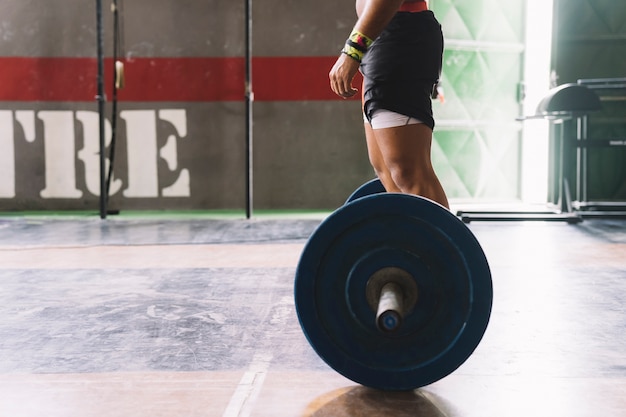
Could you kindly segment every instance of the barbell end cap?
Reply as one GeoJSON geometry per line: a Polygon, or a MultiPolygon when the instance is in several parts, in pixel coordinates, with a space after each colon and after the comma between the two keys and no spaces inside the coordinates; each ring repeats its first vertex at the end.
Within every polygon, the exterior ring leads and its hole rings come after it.
{"type": "Polygon", "coordinates": [[[385,333],[391,333],[397,330],[400,326],[402,321],[403,297],[403,292],[401,286],[392,281],[386,284],[382,287],[377,310],[376,319],[376,323],[379,330],[385,333]]]}
{"type": "Polygon", "coordinates": [[[402,322],[402,318],[401,314],[394,310],[387,310],[380,314],[377,318],[377,325],[378,329],[385,333],[392,333],[399,329],[402,322]]]}

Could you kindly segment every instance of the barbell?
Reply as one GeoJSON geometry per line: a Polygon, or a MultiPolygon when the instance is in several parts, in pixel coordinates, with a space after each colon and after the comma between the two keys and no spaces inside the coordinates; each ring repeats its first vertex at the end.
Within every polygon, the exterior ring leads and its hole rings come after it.
{"type": "Polygon", "coordinates": [[[465,224],[441,205],[424,198],[396,193],[386,193],[380,181],[372,180],[355,191],[342,206],[323,221],[312,234],[305,245],[296,269],[294,290],[297,315],[306,338],[318,355],[332,368],[349,379],[368,387],[385,390],[411,390],[430,384],[452,373],[465,362],[477,347],[485,332],[490,318],[493,295],[490,269],[485,255],[478,241],[465,224]]]}

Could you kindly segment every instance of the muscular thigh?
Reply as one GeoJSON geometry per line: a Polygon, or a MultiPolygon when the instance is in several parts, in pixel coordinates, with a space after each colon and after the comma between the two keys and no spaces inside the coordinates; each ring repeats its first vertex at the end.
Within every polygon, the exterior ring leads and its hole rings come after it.
{"type": "Polygon", "coordinates": [[[404,126],[372,130],[381,157],[388,169],[394,167],[404,170],[417,171],[431,168],[431,161],[430,157],[432,138],[432,131],[426,124],[414,124],[404,126]]]}

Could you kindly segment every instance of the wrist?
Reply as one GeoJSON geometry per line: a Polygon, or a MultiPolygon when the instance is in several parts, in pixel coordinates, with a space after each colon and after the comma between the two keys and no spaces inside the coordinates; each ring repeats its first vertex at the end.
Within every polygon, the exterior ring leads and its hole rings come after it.
{"type": "Polygon", "coordinates": [[[341,52],[347,55],[351,58],[359,62],[361,62],[367,51],[373,42],[373,40],[368,37],[355,29],[352,32],[346,42],[341,52]]]}

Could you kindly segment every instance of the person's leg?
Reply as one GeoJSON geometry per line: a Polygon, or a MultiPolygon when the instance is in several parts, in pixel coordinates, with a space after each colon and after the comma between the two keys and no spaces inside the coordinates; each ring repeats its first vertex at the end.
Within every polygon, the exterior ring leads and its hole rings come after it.
{"type": "Polygon", "coordinates": [[[363,110],[369,122],[365,128],[370,160],[382,183],[388,190],[423,196],[449,208],[448,200],[432,166],[431,157],[432,132],[435,124],[432,114],[431,93],[440,76],[443,50],[443,37],[440,26],[431,12],[398,13],[386,28],[387,38],[395,41],[380,42],[382,36],[371,45],[360,66],[363,77],[363,110]]]}
{"type": "Polygon", "coordinates": [[[400,188],[393,182],[389,171],[386,166],[379,148],[377,142],[374,132],[369,122],[365,122],[364,125],[369,160],[373,168],[375,173],[385,188],[387,192],[401,192],[400,188]]]}
{"type": "Polygon", "coordinates": [[[371,159],[377,173],[381,173],[383,184],[387,187],[385,181],[393,183],[400,192],[422,196],[432,200],[449,209],[449,204],[444,190],[432,166],[431,156],[432,131],[427,125],[420,123],[403,126],[375,129],[366,124],[366,135],[371,159]],[[391,181],[383,179],[387,175],[391,181]]]}

